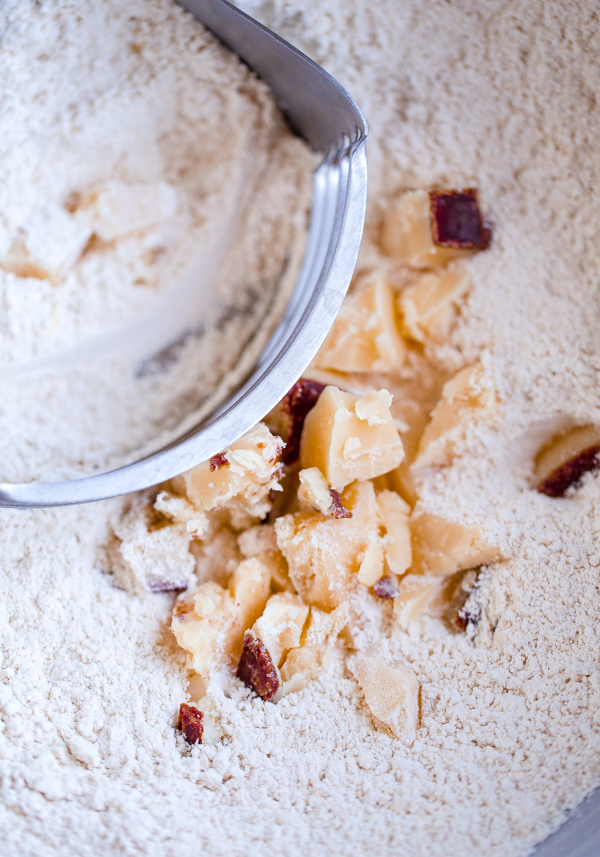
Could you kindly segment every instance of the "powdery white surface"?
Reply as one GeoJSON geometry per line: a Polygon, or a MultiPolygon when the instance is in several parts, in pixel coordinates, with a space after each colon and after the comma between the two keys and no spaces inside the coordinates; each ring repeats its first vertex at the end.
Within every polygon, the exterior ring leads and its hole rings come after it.
{"type": "Polygon", "coordinates": [[[264,849],[287,855],[307,854],[524,855],[600,780],[600,692],[599,650],[600,480],[591,476],[576,496],[554,501],[527,489],[528,465],[539,438],[566,419],[597,421],[599,228],[598,203],[590,190],[600,183],[595,148],[600,122],[593,89],[599,77],[598,24],[591,5],[510,3],[460,4],[350,0],[346,3],[277,0],[245,6],[309,51],[346,84],[370,118],[371,210],[362,266],[376,258],[371,240],[388,192],[405,186],[474,183],[496,225],[494,245],[469,265],[474,283],[447,360],[470,360],[484,348],[499,385],[503,408],[500,430],[478,430],[469,457],[428,482],[425,499],[431,507],[459,509],[472,519],[488,519],[511,547],[513,559],[488,571],[481,595],[484,613],[475,642],[448,634],[437,621],[424,619],[407,632],[380,630],[381,610],[375,604],[356,643],[365,648],[375,642],[386,661],[406,660],[422,684],[422,724],[412,749],[376,728],[340,658],[324,678],[275,705],[264,704],[234,683],[215,694],[226,736],[222,747],[186,749],[172,727],[185,688],[181,660],[165,627],[171,601],[164,595],[131,595],[113,588],[100,567],[108,517],[118,502],[80,509],[2,514],[2,668],[0,753],[4,849],[6,855],[121,854],[180,855],[185,849],[218,855],[251,854],[264,849]]]}
{"type": "Polygon", "coordinates": [[[114,0],[99,3],[10,1],[0,10],[0,36],[2,48],[0,127],[0,341],[0,479],[15,481],[66,478],[112,467],[136,457],[139,449],[176,430],[180,422],[206,401],[233,368],[243,378],[280,315],[301,262],[314,169],[319,160],[288,129],[265,85],[177,5],[160,1],[124,3],[114,0]],[[174,213],[143,231],[131,231],[114,242],[94,240],[73,266],[53,281],[19,276],[2,268],[2,255],[35,222],[40,244],[51,228],[60,235],[67,208],[89,191],[115,181],[125,188],[166,182],[174,213]]]}

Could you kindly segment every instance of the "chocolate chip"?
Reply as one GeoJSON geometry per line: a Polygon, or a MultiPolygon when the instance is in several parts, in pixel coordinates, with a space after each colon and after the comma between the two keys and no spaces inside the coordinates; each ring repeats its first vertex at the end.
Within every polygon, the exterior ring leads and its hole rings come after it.
{"type": "Polygon", "coordinates": [[[229,463],[224,453],[220,453],[212,457],[211,457],[209,465],[212,472],[229,463]]]}
{"type": "Polygon", "coordinates": [[[193,706],[183,703],[180,705],[179,718],[179,727],[187,743],[191,744],[202,743],[203,729],[203,713],[193,706]]]}
{"type": "Polygon", "coordinates": [[[344,507],[339,493],[333,489],[329,489],[329,493],[331,498],[332,512],[332,516],[335,518],[352,518],[352,512],[344,507]]]}
{"type": "Polygon", "coordinates": [[[289,418],[290,428],[282,458],[285,464],[290,465],[296,462],[299,457],[300,440],[305,418],[309,412],[314,406],[325,387],[318,382],[305,378],[301,378],[284,397],[283,408],[289,418]]]}
{"type": "Polygon", "coordinates": [[[397,581],[393,578],[386,576],[384,576],[375,583],[373,587],[375,594],[382,598],[392,599],[398,597],[399,591],[397,581]]]}
{"type": "Polygon", "coordinates": [[[482,219],[477,200],[477,192],[473,189],[446,191],[430,191],[432,232],[434,242],[437,246],[482,250],[488,247],[491,239],[491,230],[482,219]]]}
{"type": "Polygon", "coordinates": [[[578,483],[586,473],[597,469],[600,465],[600,445],[595,445],[583,451],[556,469],[544,480],[537,487],[537,491],[551,497],[563,497],[568,489],[578,483]]]}
{"type": "Polygon", "coordinates": [[[258,694],[264,701],[270,701],[278,691],[280,682],[277,670],[271,659],[269,652],[261,640],[251,631],[245,631],[244,644],[237,671],[237,675],[244,683],[258,694]]]}

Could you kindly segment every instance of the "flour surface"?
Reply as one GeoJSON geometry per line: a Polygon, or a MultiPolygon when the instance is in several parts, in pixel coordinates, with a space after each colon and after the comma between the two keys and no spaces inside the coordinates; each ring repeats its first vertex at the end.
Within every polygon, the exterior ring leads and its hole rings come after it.
{"type": "MultiPolygon", "coordinates": [[[[287,128],[266,86],[177,5],[159,2],[124,4],[110,0],[95,5],[49,0],[43,3],[5,3],[0,14],[2,47],[0,133],[2,137],[0,203],[0,437],[0,478],[11,481],[65,478],[111,468],[161,445],[227,381],[227,389],[245,376],[281,314],[301,262],[313,172],[318,160],[287,128]],[[147,228],[129,231],[111,241],[112,232],[94,232],[75,263],[58,270],[52,279],[18,275],[4,261],[14,244],[32,239],[44,251],[54,233],[64,242],[65,220],[82,218],[81,199],[115,183],[122,190],[160,186],[169,191],[170,212],[147,228]]],[[[112,208],[121,217],[127,202],[112,208]]]]}
{"type": "MultiPolygon", "coordinates": [[[[423,500],[433,509],[452,510],[495,527],[511,549],[512,559],[487,571],[480,592],[483,615],[474,641],[450,634],[437,620],[424,618],[406,632],[381,626],[378,608],[363,630],[361,646],[376,646],[388,663],[401,658],[417,673],[422,689],[422,723],[411,749],[376,727],[340,657],[326,676],[275,705],[265,704],[235,683],[214,695],[226,739],[221,746],[187,748],[173,727],[186,688],[183,661],[167,628],[171,595],[126,592],[113,587],[104,561],[109,519],[120,508],[120,500],[84,508],[29,513],[2,511],[1,586],[0,784],[3,854],[12,855],[108,855],[253,854],[266,849],[290,857],[303,854],[446,856],[450,854],[525,857],[600,781],[600,586],[600,479],[591,475],[575,495],[555,501],[528,488],[530,461],[542,438],[567,422],[598,422],[600,223],[598,143],[600,112],[594,92],[600,77],[600,25],[593,4],[505,2],[456,3],[383,0],[322,0],[247,0],[243,6],[324,64],[351,92],[370,119],[370,210],[359,268],[377,259],[375,236],[388,196],[402,189],[440,184],[476,186],[496,228],[492,248],[469,263],[473,286],[451,343],[440,355],[449,365],[466,363],[481,354],[494,373],[503,404],[499,428],[478,430],[468,456],[429,480],[423,500]]],[[[36,19],[38,4],[5,4],[6,40],[36,19]]],[[[42,4],[48,41],[55,40],[64,4],[42,4]]],[[[137,4],[136,15],[172,18],[167,3],[137,4]]],[[[77,5],[81,16],[133,5],[77,5]]],[[[45,454],[52,462],[51,435],[45,454]]]]}

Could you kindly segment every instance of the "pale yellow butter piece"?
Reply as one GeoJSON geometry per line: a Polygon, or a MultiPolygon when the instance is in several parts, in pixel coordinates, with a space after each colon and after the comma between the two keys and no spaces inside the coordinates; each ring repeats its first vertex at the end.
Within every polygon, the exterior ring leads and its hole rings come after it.
{"type": "Polygon", "coordinates": [[[28,277],[58,281],[77,262],[90,238],[91,230],[84,224],[79,223],[66,209],[58,205],[48,204],[33,211],[19,229],[10,248],[0,259],[0,267],[20,277],[28,277]]]}
{"type": "Polygon", "coordinates": [[[293,587],[289,577],[288,565],[277,544],[274,524],[262,524],[253,526],[238,535],[238,546],[243,556],[247,558],[256,556],[270,571],[272,580],[272,588],[276,590],[291,591],[293,587]]]}
{"type": "Polygon", "coordinates": [[[407,629],[410,623],[428,611],[433,602],[440,597],[446,584],[446,577],[433,574],[406,574],[400,582],[398,596],[394,599],[393,608],[399,623],[403,628],[407,629]]]}
{"type": "Polygon", "coordinates": [[[358,571],[358,580],[366,586],[371,587],[384,575],[384,557],[383,548],[379,539],[375,539],[368,544],[358,571]]]}
{"type": "Polygon", "coordinates": [[[419,682],[412,671],[404,665],[388,666],[382,658],[374,654],[356,655],[350,660],[349,665],[364,695],[366,703],[374,717],[388,726],[396,737],[401,738],[410,746],[414,743],[419,717],[419,682]]]}
{"type": "Polygon", "coordinates": [[[488,538],[481,528],[457,523],[423,511],[412,514],[410,521],[413,557],[412,569],[417,572],[445,575],[499,561],[504,558],[501,549],[488,538]]]}
{"type": "Polygon", "coordinates": [[[377,500],[380,519],[384,531],[383,540],[385,559],[390,570],[395,574],[401,576],[407,571],[411,564],[412,558],[410,524],[409,525],[410,507],[395,491],[383,490],[377,496],[377,500]]]}
{"type": "Polygon", "coordinates": [[[468,289],[469,281],[465,272],[459,269],[448,270],[422,274],[415,284],[406,288],[398,297],[398,305],[402,321],[402,334],[419,343],[423,343],[427,340],[438,342],[442,341],[448,336],[456,314],[456,304],[468,289]]]}
{"type": "Polygon", "coordinates": [[[345,372],[393,372],[402,366],[406,355],[406,348],[399,333],[396,320],[395,295],[389,283],[382,276],[376,276],[347,297],[327,339],[315,359],[315,366],[345,372]]]}
{"type": "Polygon", "coordinates": [[[176,604],[171,626],[178,643],[190,656],[190,667],[207,682],[213,665],[225,663],[240,656],[244,631],[251,627],[263,610],[269,596],[271,575],[269,569],[256,558],[249,558],[240,563],[226,589],[212,580],[203,584],[194,591],[185,594],[176,604]]]}
{"type": "Polygon", "coordinates": [[[440,400],[431,414],[431,418],[420,439],[413,467],[449,464],[460,441],[464,439],[467,428],[477,420],[492,420],[498,412],[498,399],[489,377],[479,363],[462,369],[444,385],[440,400]]]}
{"type": "Polygon", "coordinates": [[[444,266],[454,259],[471,255],[473,251],[469,249],[442,247],[436,245],[433,240],[430,210],[430,196],[427,190],[406,191],[391,204],[384,218],[381,231],[381,245],[385,252],[415,269],[424,269],[444,266]]]}
{"type": "Polygon", "coordinates": [[[335,642],[348,620],[348,605],[344,602],[330,613],[311,606],[309,617],[300,646],[289,651],[281,668],[281,677],[284,683],[283,688],[283,694],[295,690],[300,690],[311,680],[318,677],[329,666],[335,642]]]}
{"type": "Polygon", "coordinates": [[[370,542],[379,540],[378,512],[374,488],[371,482],[357,482],[346,488],[341,497],[344,507],[353,513],[351,518],[341,518],[325,517],[319,512],[298,512],[280,517],[275,523],[278,545],[288,563],[290,577],[294,586],[305,602],[327,610],[332,610],[345,600],[356,584],[356,577],[370,542]]]}
{"type": "Polygon", "coordinates": [[[303,631],[309,612],[309,607],[303,602],[299,596],[289,592],[272,595],[269,599],[262,614],[253,625],[252,630],[263,643],[268,651],[272,662],[275,667],[280,667],[288,650],[300,646],[303,631]]]}
{"type": "Polygon", "coordinates": [[[316,466],[299,471],[299,479],[298,498],[301,508],[314,509],[328,516],[332,510],[332,500],[329,485],[327,481],[321,472],[316,466]]]}
{"type": "Polygon", "coordinates": [[[328,386],[321,394],[316,404],[306,417],[300,443],[300,463],[302,468],[318,467],[332,488],[339,491],[355,480],[371,479],[387,472],[398,466],[404,456],[402,444],[389,409],[382,408],[382,397],[372,397],[367,404],[358,396],[340,391],[337,387],[328,386]],[[356,412],[357,404],[361,418],[356,412]]]}
{"type": "MultiPolygon", "coordinates": [[[[189,501],[197,512],[205,513],[223,509],[233,527],[240,529],[248,526],[265,516],[271,508],[270,492],[280,490],[279,480],[281,473],[279,458],[284,445],[281,439],[273,435],[263,423],[256,426],[223,453],[225,461],[221,463],[208,461],[201,464],[172,480],[174,490],[189,501]]],[[[163,496],[160,509],[176,520],[188,521],[192,519],[190,511],[184,504],[173,503],[163,496]]],[[[202,519],[198,517],[197,522],[199,527],[202,519]]],[[[194,519],[192,526],[197,525],[194,519]]]]}
{"type": "Polygon", "coordinates": [[[77,207],[75,214],[80,223],[85,224],[101,241],[108,242],[116,240],[130,233],[144,231],[171,218],[177,210],[177,192],[174,187],[162,181],[149,183],[129,184],[118,181],[112,181],[92,189],[82,196],[77,207]]]}

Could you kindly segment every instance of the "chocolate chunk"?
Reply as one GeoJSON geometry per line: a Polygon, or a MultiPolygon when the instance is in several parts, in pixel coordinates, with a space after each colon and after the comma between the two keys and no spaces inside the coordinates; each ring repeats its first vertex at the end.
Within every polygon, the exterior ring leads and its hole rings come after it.
{"type": "Polygon", "coordinates": [[[329,489],[329,493],[331,498],[332,511],[331,515],[335,518],[352,518],[352,512],[344,507],[339,493],[333,489],[329,489]]]}
{"type": "Polygon", "coordinates": [[[209,466],[211,471],[214,471],[228,463],[227,459],[224,453],[219,453],[211,458],[209,466]]]}
{"type": "Polygon", "coordinates": [[[203,729],[203,713],[193,706],[183,703],[180,705],[179,718],[179,727],[183,734],[185,740],[190,744],[202,743],[203,729]]]}
{"type": "Polygon", "coordinates": [[[258,694],[264,701],[270,701],[278,691],[280,682],[277,670],[265,645],[252,631],[245,631],[244,644],[237,671],[237,675],[244,683],[258,694]]]}
{"type": "Polygon", "coordinates": [[[477,193],[473,188],[463,190],[439,191],[430,191],[432,235],[435,244],[439,246],[482,250],[488,247],[491,239],[491,230],[482,219],[477,200],[477,193]]]}
{"type": "Polygon", "coordinates": [[[600,445],[594,445],[575,456],[556,469],[544,480],[537,487],[537,491],[553,498],[563,497],[568,489],[578,483],[586,473],[598,469],[600,465],[600,445]]]}
{"type": "Polygon", "coordinates": [[[392,599],[397,597],[399,593],[399,589],[396,579],[387,576],[384,576],[375,583],[373,587],[375,594],[382,598],[392,599]]]}
{"type": "Polygon", "coordinates": [[[288,415],[290,426],[285,449],[282,457],[285,464],[290,465],[296,462],[299,457],[300,440],[305,418],[309,412],[314,406],[325,387],[318,382],[305,378],[301,378],[286,395],[283,401],[283,409],[288,415]]]}

